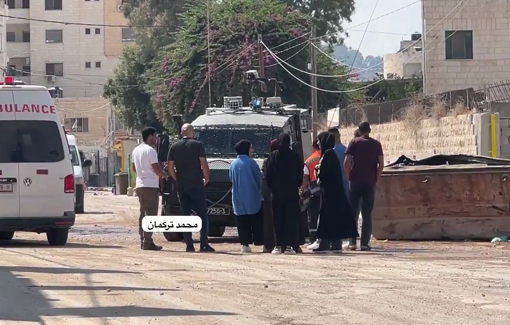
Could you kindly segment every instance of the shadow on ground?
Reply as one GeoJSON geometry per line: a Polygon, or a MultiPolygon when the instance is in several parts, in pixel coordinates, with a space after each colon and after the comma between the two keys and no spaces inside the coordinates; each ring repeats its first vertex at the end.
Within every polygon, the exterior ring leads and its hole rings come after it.
{"type": "Polygon", "coordinates": [[[83,213],[78,214],[81,215],[112,215],[115,213],[110,211],[106,211],[94,212],[87,211],[83,213]]]}
{"type": "Polygon", "coordinates": [[[44,324],[43,316],[66,317],[101,318],[117,317],[115,318],[190,316],[209,316],[236,315],[229,312],[184,309],[162,308],[135,306],[97,306],[97,302],[92,306],[88,306],[68,308],[55,308],[51,302],[59,299],[49,299],[42,293],[46,290],[57,291],[82,291],[93,298],[94,291],[110,289],[111,292],[120,291],[152,291],[156,292],[173,291],[177,289],[124,287],[118,286],[113,287],[99,286],[39,286],[34,284],[31,279],[24,275],[16,274],[23,273],[81,274],[87,277],[94,274],[130,274],[136,274],[137,272],[110,270],[75,268],[11,266],[1,266],[0,271],[0,280],[2,287],[0,294],[0,320],[19,322],[33,322],[44,324]]]}
{"type": "Polygon", "coordinates": [[[125,248],[121,246],[105,245],[91,245],[83,243],[68,243],[64,246],[50,246],[47,241],[17,239],[13,239],[8,241],[0,241],[0,248],[36,248],[40,247],[63,248],[67,248],[65,249],[74,248],[113,248],[118,249],[125,248]]]}

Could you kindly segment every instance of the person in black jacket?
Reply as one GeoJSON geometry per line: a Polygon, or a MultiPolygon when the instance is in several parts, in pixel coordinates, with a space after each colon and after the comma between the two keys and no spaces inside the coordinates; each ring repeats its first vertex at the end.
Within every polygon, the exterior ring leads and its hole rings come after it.
{"type": "Polygon", "coordinates": [[[289,254],[296,254],[295,248],[298,247],[298,229],[300,217],[299,194],[299,189],[303,180],[303,174],[304,164],[299,155],[292,150],[290,138],[289,134],[280,134],[278,141],[278,150],[271,153],[268,159],[267,167],[265,177],[267,184],[271,191],[272,195],[272,203],[273,217],[276,239],[276,245],[272,252],[274,254],[281,254],[282,250],[289,254]]]}
{"type": "Polygon", "coordinates": [[[357,238],[357,233],[356,220],[344,187],[340,163],[334,150],[335,142],[335,137],[332,133],[324,132],[317,137],[320,139],[321,159],[319,163],[316,167],[317,182],[322,190],[317,236],[320,240],[319,248],[312,250],[315,252],[324,252],[331,251],[342,252],[342,239],[347,238],[357,238]]]}

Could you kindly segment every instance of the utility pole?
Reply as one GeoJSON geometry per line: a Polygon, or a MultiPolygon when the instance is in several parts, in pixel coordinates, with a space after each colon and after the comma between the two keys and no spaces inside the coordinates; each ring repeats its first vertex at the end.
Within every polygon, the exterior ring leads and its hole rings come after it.
{"type": "MultiPolygon", "coordinates": [[[[262,45],[262,34],[258,34],[258,46],[259,62],[260,74],[260,78],[265,78],[265,66],[264,53],[264,49],[262,45]]],[[[267,92],[267,88],[265,83],[261,83],[261,88],[262,92],[267,92]]]]}
{"type": "Polygon", "coordinates": [[[422,14],[422,33],[421,37],[422,49],[421,48],[422,54],[422,87],[423,97],[427,96],[426,79],[427,70],[426,57],[426,53],[425,48],[427,44],[426,43],[426,20],[424,16],[425,8],[425,1],[423,0],[421,4],[422,14]]]}
{"type": "Polygon", "coordinates": [[[210,0],[206,0],[207,2],[207,41],[208,61],[207,77],[208,79],[208,91],[209,107],[212,107],[212,102],[211,81],[211,64],[210,43],[210,0]]]}
{"type": "Polygon", "coordinates": [[[316,25],[312,26],[310,47],[311,59],[311,87],[312,85],[311,92],[312,120],[312,131],[313,139],[317,138],[318,128],[318,111],[317,88],[317,50],[315,46],[316,40],[316,25]]]}

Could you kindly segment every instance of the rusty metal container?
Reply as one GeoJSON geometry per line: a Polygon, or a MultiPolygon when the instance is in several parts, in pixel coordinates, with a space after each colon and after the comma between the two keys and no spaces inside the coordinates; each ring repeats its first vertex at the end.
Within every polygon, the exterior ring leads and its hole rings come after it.
{"type": "MultiPolygon", "coordinates": [[[[374,221],[373,236],[378,239],[427,240],[454,239],[491,239],[496,236],[508,236],[510,232],[510,160],[494,160],[488,163],[476,163],[445,165],[390,166],[385,168],[382,178],[377,186],[375,207],[373,214],[374,221]]],[[[483,158],[487,161],[491,158],[483,158]]]]}

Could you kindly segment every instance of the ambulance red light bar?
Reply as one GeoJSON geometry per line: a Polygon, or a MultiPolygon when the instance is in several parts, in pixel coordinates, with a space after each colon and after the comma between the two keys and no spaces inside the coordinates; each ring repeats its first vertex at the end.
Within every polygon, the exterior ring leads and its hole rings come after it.
{"type": "Polygon", "coordinates": [[[4,84],[7,85],[14,85],[14,77],[12,76],[6,76],[4,79],[4,84]]]}

